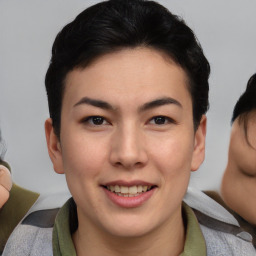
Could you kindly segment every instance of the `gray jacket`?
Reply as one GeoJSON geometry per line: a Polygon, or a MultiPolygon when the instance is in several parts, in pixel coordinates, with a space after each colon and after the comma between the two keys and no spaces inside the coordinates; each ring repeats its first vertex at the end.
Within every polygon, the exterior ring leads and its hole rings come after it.
{"type": "Polygon", "coordinates": [[[242,230],[238,222],[226,209],[202,192],[194,188],[189,187],[187,192],[184,198],[184,202],[185,202],[193,209],[196,216],[198,220],[206,242],[208,256],[252,256],[256,255],[255,247],[252,244],[252,236],[248,233],[242,230]]]}
{"type": "MultiPolygon", "coordinates": [[[[207,247],[207,256],[252,256],[256,255],[256,252],[251,242],[252,238],[250,234],[241,230],[239,224],[235,218],[224,208],[202,192],[193,188],[188,188],[188,190],[184,200],[195,212],[205,239],[207,247]]],[[[18,225],[9,239],[2,256],[52,256],[52,230],[56,214],[58,209],[37,210],[35,211],[32,209],[27,217],[18,225]]]]}

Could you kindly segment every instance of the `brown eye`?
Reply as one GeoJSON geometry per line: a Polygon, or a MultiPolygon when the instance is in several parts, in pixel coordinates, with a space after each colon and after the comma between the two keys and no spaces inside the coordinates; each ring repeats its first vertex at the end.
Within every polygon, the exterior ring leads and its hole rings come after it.
{"type": "Polygon", "coordinates": [[[104,121],[104,118],[96,116],[97,117],[92,117],[91,122],[95,125],[102,125],[104,121]]]}
{"type": "Polygon", "coordinates": [[[105,118],[104,118],[100,116],[91,116],[87,118],[82,122],[85,123],[89,123],[87,124],[98,126],[108,124],[108,123],[105,118]]]}
{"type": "Polygon", "coordinates": [[[166,122],[166,118],[162,116],[157,116],[159,117],[155,117],[154,120],[155,124],[160,125],[167,123],[166,122]]]}
{"type": "Polygon", "coordinates": [[[152,118],[149,123],[159,125],[163,125],[169,123],[173,123],[172,119],[169,118],[165,116],[156,116],[152,118]]]}

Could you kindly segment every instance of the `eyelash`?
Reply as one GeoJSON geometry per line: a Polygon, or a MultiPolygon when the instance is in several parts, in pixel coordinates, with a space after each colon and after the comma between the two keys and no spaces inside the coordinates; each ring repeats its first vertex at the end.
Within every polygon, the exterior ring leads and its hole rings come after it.
{"type": "Polygon", "coordinates": [[[160,126],[160,125],[164,125],[172,123],[172,124],[176,124],[176,121],[169,117],[163,116],[159,115],[161,116],[155,116],[149,120],[149,124],[150,123],[153,121],[154,121],[156,122],[153,124],[160,126]],[[164,123],[156,123],[158,121],[162,119],[164,119],[164,123]]]}
{"type": "Polygon", "coordinates": [[[93,126],[99,126],[109,124],[109,123],[104,117],[100,116],[90,116],[82,120],[82,123],[86,123],[93,126]],[[94,121],[103,121],[97,124],[94,123],[94,121]],[[106,122],[105,124],[103,123],[106,122]]]}
{"type": "MultiPolygon", "coordinates": [[[[159,126],[169,124],[176,124],[176,121],[169,117],[158,115],[160,116],[155,116],[150,119],[149,119],[148,123],[151,124],[159,126]],[[154,121],[154,123],[151,122],[154,121]],[[163,121],[162,124],[161,121],[162,121],[163,121]],[[160,120],[160,123],[157,122],[159,122],[160,120]]],[[[111,124],[103,117],[101,116],[90,116],[82,120],[82,123],[85,123],[94,126],[98,126],[111,124]]]]}

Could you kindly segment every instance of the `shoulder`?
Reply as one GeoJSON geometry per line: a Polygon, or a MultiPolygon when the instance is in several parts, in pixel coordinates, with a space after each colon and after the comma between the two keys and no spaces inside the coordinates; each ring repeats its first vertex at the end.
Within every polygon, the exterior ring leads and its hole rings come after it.
{"type": "Polygon", "coordinates": [[[24,256],[48,256],[52,255],[52,232],[55,221],[55,218],[59,210],[62,205],[69,197],[69,193],[62,193],[53,195],[41,196],[33,206],[15,229],[8,240],[3,253],[3,256],[17,256],[15,255],[24,256]]]}
{"type": "Polygon", "coordinates": [[[27,256],[48,256],[52,255],[51,239],[52,235],[52,228],[42,228],[37,226],[29,225],[25,225],[22,222],[15,230],[9,239],[4,249],[3,256],[14,256],[18,255],[27,256]]]}
{"type": "Polygon", "coordinates": [[[256,226],[250,223],[244,219],[238,214],[227,206],[219,194],[215,191],[204,191],[204,193],[214,200],[220,204],[232,214],[236,219],[243,230],[246,231],[252,235],[253,239],[253,244],[256,249],[256,226]]]}
{"type": "Polygon", "coordinates": [[[18,224],[37,200],[39,196],[39,194],[33,192],[22,188],[18,186],[15,184],[13,184],[10,194],[9,200],[7,202],[3,207],[0,212],[0,253],[3,249],[3,247],[11,233],[18,224]]]}
{"type": "Polygon", "coordinates": [[[200,224],[200,226],[206,242],[207,251],[207,255],[210,256],[230,255],[237,256],[251,256],[256,255],[256,253],[255,249],[252,244],[248,238],[250,237],[247,237],[248,233],[239,234],[242,236],[235,235],[231,233],[228,233],[228,231],[222,231],[205,226],[207,225],[200,224]]]}
{"type": "Polygon", "coordinates": [[[223,207],[215,201],[202,192],[194,188],[189,187],[184,200],[193,210],[197,218],[199,223],[206,242],[207,248],[207,255],[232,255],[236,256],[249,255],[256,255],[256,252],[252,244],[252,236],[241,228],[237,220],[223,207]]]}

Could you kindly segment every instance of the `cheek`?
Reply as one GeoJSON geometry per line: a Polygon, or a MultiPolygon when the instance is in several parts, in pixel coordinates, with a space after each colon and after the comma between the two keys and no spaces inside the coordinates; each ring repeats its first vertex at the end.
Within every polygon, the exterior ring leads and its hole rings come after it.
{"type": "Polygon", "coordinates": [[[229,155],[230,153],[230,158],[234,160],[237,166],[241,169],[246,173],[250,175],[256,175],[256,149],[254,149],[248,145],[244,138],[236,137],[237,138],[233,137],[232,138],[230,145],[230,150],[229,155]]]}
{"type": "Polygon", "coordinates": [[[242,155],[238,156],[240,159],[239,163],[239,167],[243,170],[243,172],[251,176],[255,176],[256,178],[256,150],[250,148],[242,155]]]}
{"type": "Polygon", "coordinates": [[[62,146],[62,153],[64,168],[65,173],[68,177],[72,175],[77,178],[80,178],[93,176],[97,176],[102,169],[105,162],[106,164],[107,152],[106,148],[107,144],[106,141],[102,140],[98,143],[97,139],[92,138],[88,136],[74,136],[65,141],[62,146]]]}
{"type": "Polygon", "coordinates": [[[155,143],[155,145],[152,149],[151,154],[158,169],[166,176],[170,176],[171,179],[175,176],[178,176],[190,174],[191,164],[193,152],[193,143],[189,136],[173,136],[173,139],[170,137],[167,138],[160,143],[158,148],[155,143]]]}
{"type": "Polygon", "coordinates": [[[190,177],[191,169],[192,153],[193,153],[191,142],[190,143],[183,141],[183,144],[179,141],[166,140],[165,143],[161,143],[161,147],[154,147],[154,155],[151,151],[154,166],[157,171],[158,177],[160,177],[160,185],[162,193],[162,199],[164,200],[159,200],[157,207],[164,213],[168,214],[174,210],[180,203],[186,192],[188,185],[190,177]],[[173,204],[166,204],[167,201],[173,204]]]}

